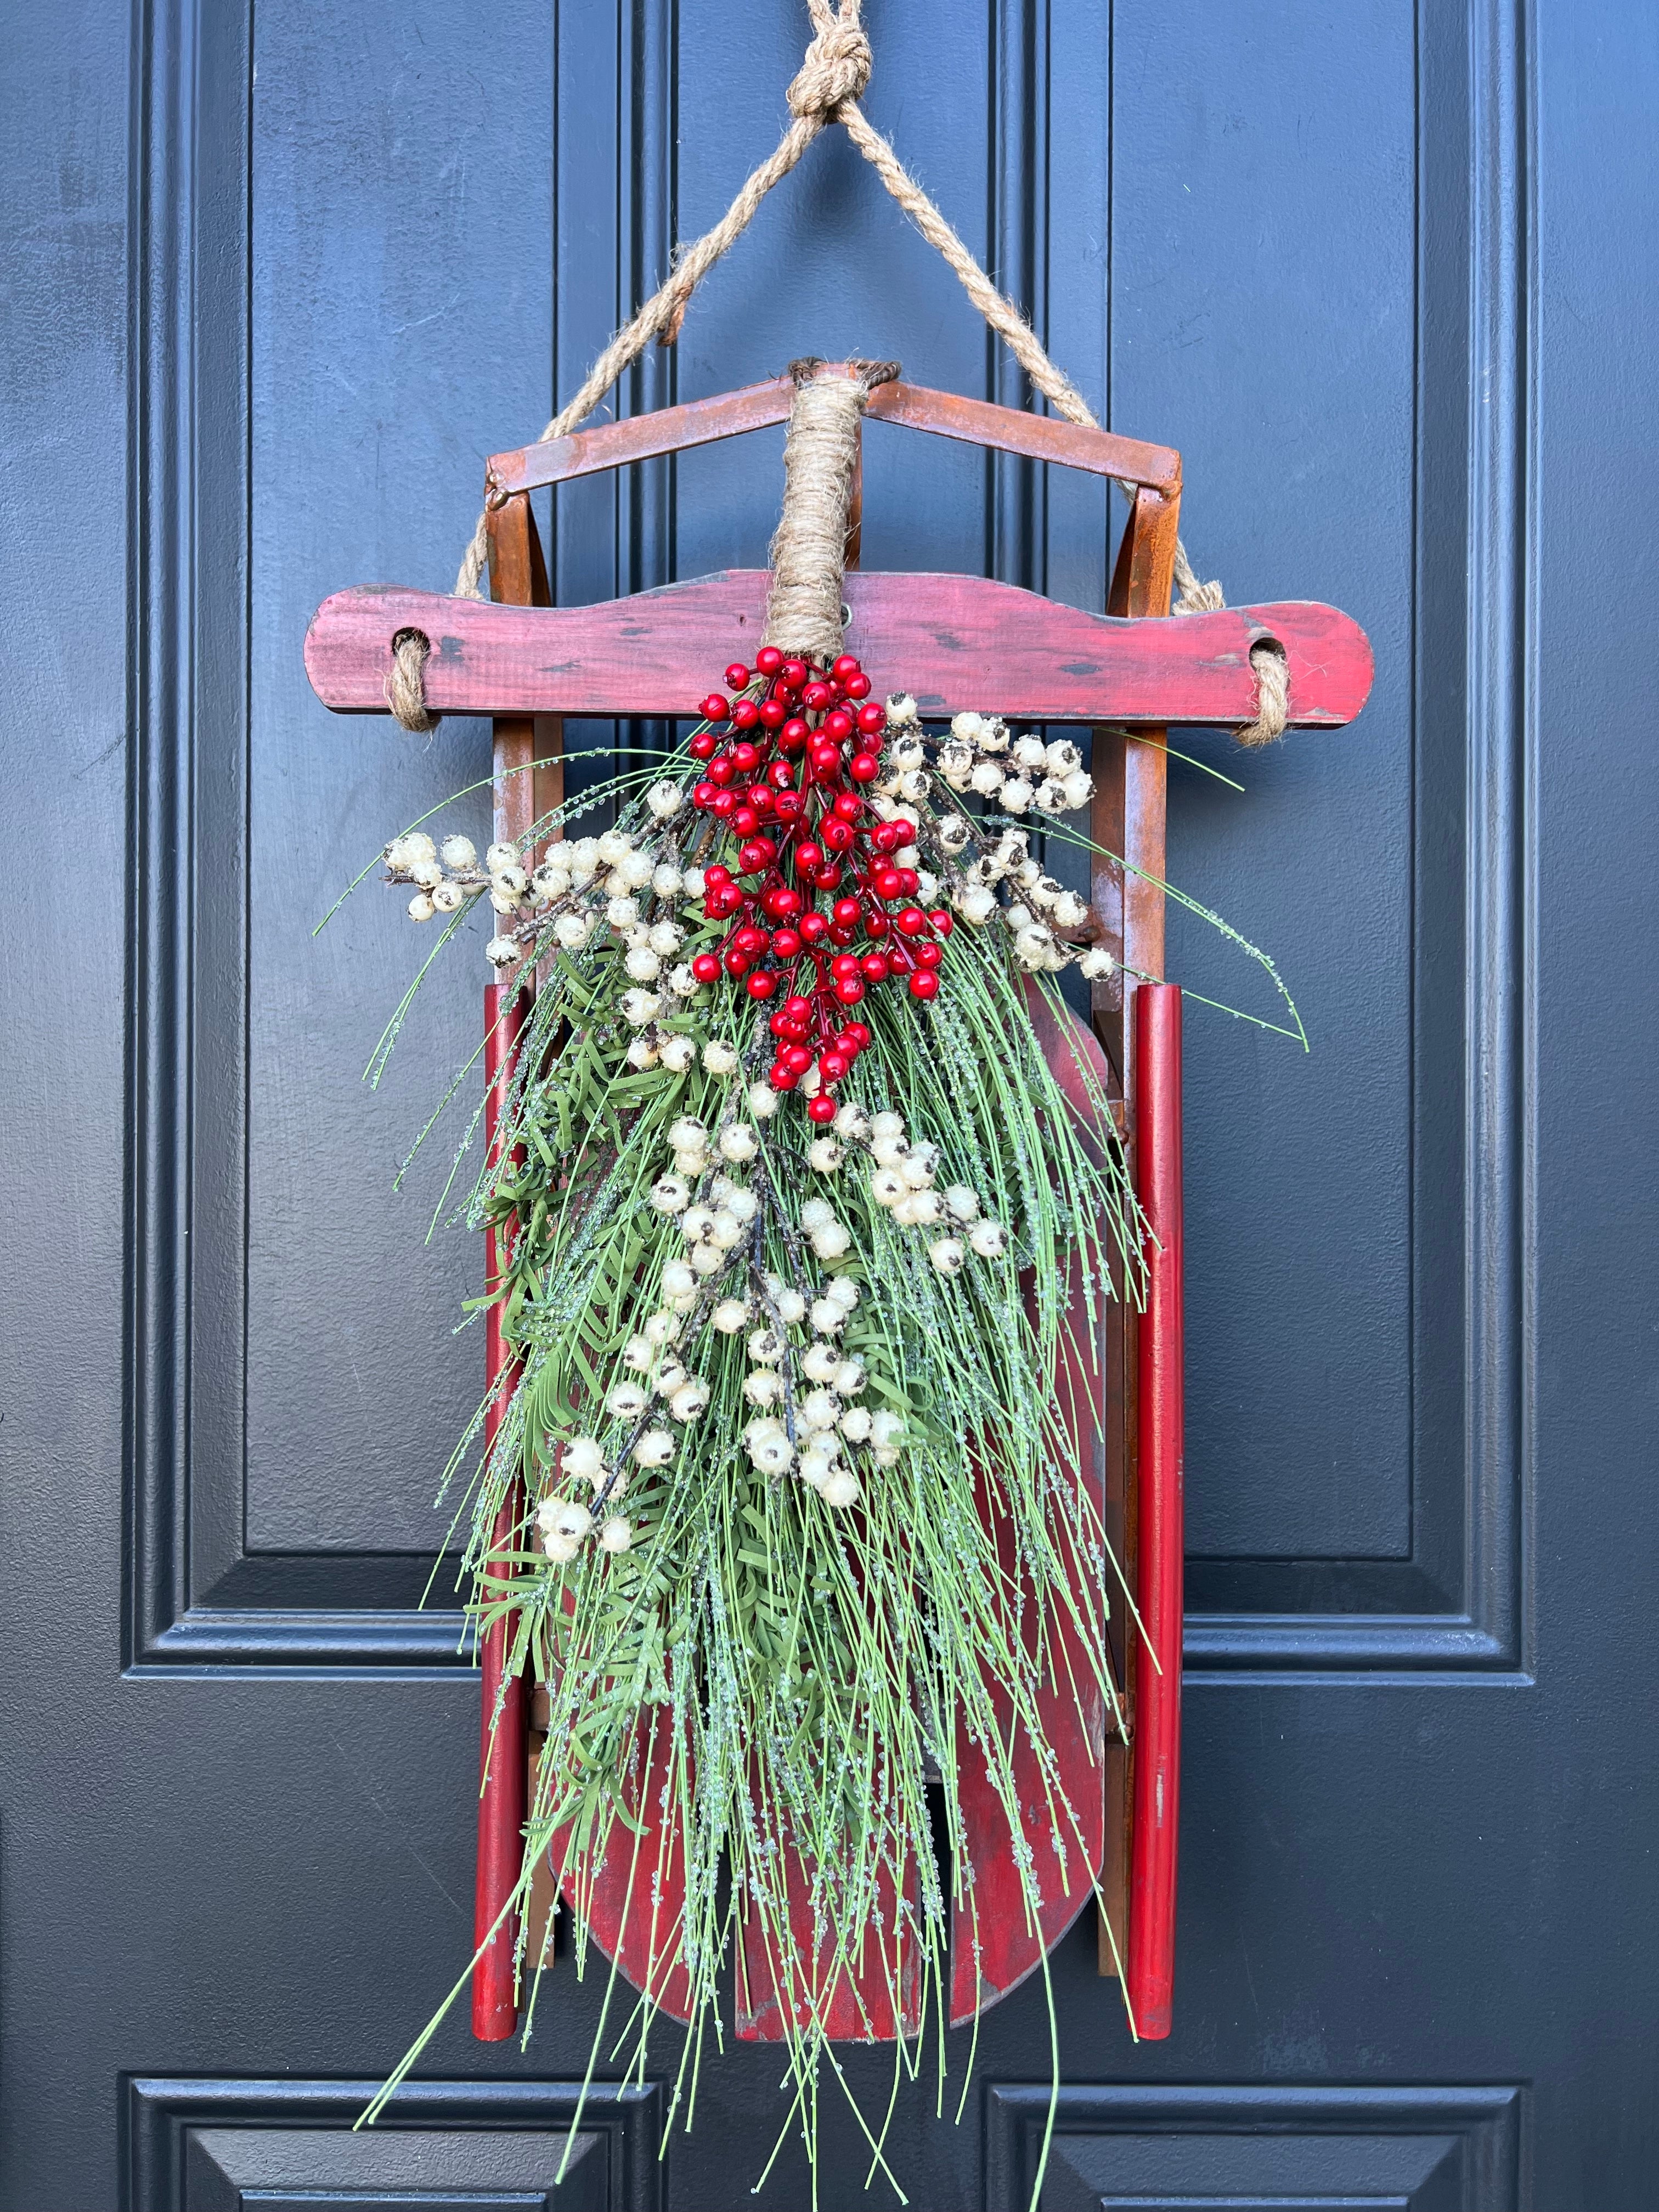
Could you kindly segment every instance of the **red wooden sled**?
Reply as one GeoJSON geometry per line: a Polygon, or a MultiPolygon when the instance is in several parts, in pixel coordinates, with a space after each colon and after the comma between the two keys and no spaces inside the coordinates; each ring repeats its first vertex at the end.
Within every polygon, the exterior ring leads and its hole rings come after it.
{"type": "MultiPolygon", "coordinates": [[[[1285,654],[1291,726],[1333,728],[1354,719],[1370,688],[1371,652],[1359,627],[1331,607],[1296,602],[1169,619],[1181,482],[1179,454],[1107,432],[892,382],[871,392],[867,416],[1114,478],[1136,489],[1103,617],[976,577],[849,573],[848,641],[878,682],[912,691],[931,717],[966,708],[1094,726],[1091,838],[1103,850],[1091,886],[1094,930],[1125,969],[1163,975],[1166,726],[1244,723],[1257,709],[1251,647],[1271,641],[1285,654]]],[[[963,1788],[973,1877],[953,1935],[952,2017],[963,2019],[1018,1984],[1095,1893],[1101,1905],[1101,1971],[1118,1973],[1139,2034],[1170,2033],[1176,1886],[1182,1611],[1182,1380],[1180,992],[1116,975],[1091,987],[1093,1029],[1047,1038],[1052,1065],[1073,1085],[1079,1053],[1095,1053],[1150,1225],[1146,1305],[1114,1307],[1081,1374],[1098,1414],[1079,1443],[1079,1479],[1097,1486],[1109,1538],[1138,1595],[1145,1646],[1113,1607],[1109,1660],[1129,1722],[1128,1743],[1108,1738],[1103,1706],[1079,1724],[1068,1694],[1050,1714],[1068,1796],[1092,1799],[1071,1865],[1043,1864],[1041,1924],[1028,1928],[1000,1811],[963,1788]]],[[[487,476],[492,605],[382,586],[339,592],[319,608],[307,640],[307,666],[319,698],[338,712],[382,712],[397,634],[416,629],[428,641],[425,692],[432,710],[495,717],[495,838],[518,841],[562,797],[562,716],[688,716],[726,659],[750,658],[761,636],[765,574],[728,572],[588,608],[552,610],[528,491],[787,420],[794,386],[785,378],[495,456],[487,476]]],[[[485,1639],[473,2032],[495,2040],[514,2032],[514,1924],[503,1911],[519,1870],[529,1723],[521,1684],[500,1693],[504,1635],[485,1639]]],[[[581,1903],[596,1942],[675,2012],[673,1838],[646,1836],[653,1881],[607,1863],[586,1870],[581,1903]],[[631,1899],[655,1898],[647,1927],[631,1899]]],[[[904,1981],[836,1995],[848,2036],[888,2033],[908,2023],[904,1981]]],[[[769,1960],[745,1953],[743,2034],[776,2037],[787,1996],[769,1960]]],[[[523,1539],[511,1500],[495,1534],[503,1553],[523,1539]]],[[[857,568],[860,503],[855,478],[847,566],[857,568]]],[[[490,1382],[500,1378],[501,1342],[492,1335],[490,1382]]],[[[538,1936],[551,1899],[534,1908],[538,1936]]]]}

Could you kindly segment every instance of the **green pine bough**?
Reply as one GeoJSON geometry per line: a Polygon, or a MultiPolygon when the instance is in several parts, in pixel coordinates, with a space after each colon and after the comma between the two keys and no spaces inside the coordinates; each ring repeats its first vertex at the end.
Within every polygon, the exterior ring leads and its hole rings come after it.
{"type": "MultiPolygon", "coordinates": [[[[621,1869],[629,1910],[654,1929],[649,1984],[622,2016],[614,1969],[592,2061],[641,2080],[659,1998],[690,2017],[672,2098],[690,2124],[724,1967],[738,1957],[740,2005],[775,1998],[790,2092],[779,2144],[798,2128],[815,2157],[820,2075],[842,2078],[828,2031],[900,2034],[893,2090],[933,2040],[943,2087],[952,1902],[973,1913],[958,1765],[965,1741],[1006,1814],[1026,1914],[1036,1922],[1032,1822],[1079,1898],[1093,1880],[1041,1707],[1056,1689],[1121,1717],[1104,1656],[1106,1606],[1122,1583],[1078,1463],[1097,1413],[1069,1400],[1058,1378],[1089,1368],[1106,1300],[1139,1295],[1139,1226],[1108,1104],[1085,1051],[1074,1056],[1080,1111],[1046,1059],[1032,1022],[1035,994],[1067,1035],[1057,971],[1109,972],[1110,956],[1078,937],[1085,907],[1042,869],[1019,816],[1055,817],[1089,798],[1078,752],[971,714],[931,737],[905,697],[878,706],[851,657],[823,672],[774,655],[778,669],[731,670],[680,759],[609,781],[479,859],[469,839],[405,831],[384,855],[417,921],[493,909],[489,961],[529,995],[492,1146],[461,1208],[508,1256],[492,1285],[512,1364],[447,1468],[477,1632],[506,1618],[509,1667],[546,1691],[547,1721],[515,1898],[527,2035],[550,1934],[523,1911],[539,1862],[574,1906],[580,1969],[596,1869],[621,1869]],[[492,1532],[517,1486],[529,1503],[506,1587],[492,1532]],[[565,838],[567,817],[611,812],[602,835],[565,838]],[[1021,1739],[1040,1786],[1015,1778],[1021,1739]]],[[[877,2172],[904,2198],[886,2156],[886,2118],[860,2115],[877,2172]]],[[[466,1982],[465,1975],[371,2110],[382,2106],[466,1982]]],[[[406,994],[370,1065],[377,1080],[410,1003],[406,994]]],[[[457,1160],[478,1159],[479,1104],[457,1160]]]]}

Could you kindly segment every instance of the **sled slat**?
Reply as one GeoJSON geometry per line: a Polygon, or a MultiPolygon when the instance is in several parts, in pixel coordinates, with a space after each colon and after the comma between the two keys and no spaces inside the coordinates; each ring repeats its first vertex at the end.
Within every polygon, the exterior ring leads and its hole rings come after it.
{"type": "MultiPolygon", "coordinates": [[[[677,1806],[671,1819],[665,1814],[665,1798],[672,1799],[675,1726],[672,1707],[648,1708],[638,1723],[637,1785],[629,1794],[627,1810],[635,1827],[617,1820],[599,1856],[579,1855],[566,1866],[568,1832],[556,1832],[549,1855],[554,1869],[563,1869],[560,1888],[595,1944],[635,1989],[648,1994],[663,2014],[684,2023],[690,2018],[690,1979],[681,1960],[686,1894],[683,1818],[677,1806]]],[[[615,2015],[618,2025],[628,2016],[625,2007],[615,2015]]]]}
{"type": "MultiPolygon", "coordinates": [[[[526,1814],[527,1686],[520,1673],[502,1682],[513,1627],[504,1617],[485,1631],[479,1652],[482,1686],[479,1796],[475,1883],[475,1947],[481,1947],[472,1972],[472,2029],[476,2039],[494,2042],[510,2036],[516,2023],[514,1960],[517,1917],[505,1910],[520,1876],[526,1814]]],[[[492,984],[485,991],[486,1135],[494,1157],[501,1096],[522,1024],[524,1000],[492,984]]],[[[486,1415],[486,1445],[492,1444],[506,1412],[507,1356],[498,1304],[486,1312],[487,1376],[492,1395],[486,1415]]],[[[511,1484],[492,1529],[492,1553],[509,1553],[517,1544],[523,1512],[522,1488],[511,1484]]],[[[506,1258],[499,1232],[491,1231],[488,1266],[491,1280],[497,1279],[506,1258]]],[[[513,1571],[505,1566],[489,1574],[491,1583],[510,1586],[513,1571]]]]}
{"type": "MultiPolygon", "coordinates": [[[[786,2007],[792,2007],[794,2027],[805,2028],[815,2015],[808,1996],[817,1996],[817,2013],[832,2041],[842,2042],[890,2041],[919,2033],[922,2023],[921,1961],[911,1921],[899,1922],[896,1887],[890,1869],[880,1868],[875,1879],[876,1911],[864,1925],[856,1971],[850,1977],[843,1968],[826,1991],[832,1953],[828,1942],[818,1942],[810,1892],[810,1873],[792,1840],[781,1836],[777,1847],[789,1887],[790,1954],[783,1964],[783,1987],[757,1911],[751,1904],[742,1925],[736,1987],[736,2033],[740,2040],[784,2041],[787,2027],[786,2007]]],[[[909,1868],[903,1885],[907,1911],[913,1917],[919,1909],[920,1888],[915,1869],[909,1868]]]]}
{"type": "MultiPolygon", "coordinates": [[[[993,1786],[984,1754],[959,1723],[956,1746],[966,1867],[959,1870],[953,1913],[951,2021],[960,2025],[1007,1994],[1030,1975],[1092,1898],[1106,1849],[1103,1757],[1109,1724],[1106,1700],[1096,1674],[1102,1645],[1060,1608],[1050,1608],[1045,1624],[1053,1665],[1036,1697],[1040,1726],[1054,1762],[1046,1777],[1024,1728],[1011,1728],[1012,1704],[1000,1686],[991,1686],[1000,1736],[1010,1742],[1023,1840],[1012,1834],[1007,1810],[993,1786]],[[1029,1848],[1030,1873],[1042,1902],[1033,1920],[1015,1860],[1016,1848],[1029,1848]]],[[[1072,1437],[1073,1469],[1097,1525],[1104,1511],[1106,1440],[1104,1407],[1107,1333],[1114,1318],[1103,1307],[1091,1321],[1074,1259],[1070,1328],[1060,1344],[1054,1388],[1072,1437]]],[[[1047,998],[1032,984],[1024,994],[1033,1027],[1049,1066],[1080,1121],[1099,1129],[1110,1072],[1093,1031],[1069,1014],[1058,1020],[1047,998]]],[[[1104,1611],[1096,1562],[1067,1543],[1075,1609],[1083,1624],[1102,1623],[1104,1611]]],[[[981,1475],[980,1517],[994,1537],[1005,1572],[1017,1572],[1012,1528],[997,1509],[991,1483],[981,1475]]],[[[1028,1638],[1036,1630],[1037,1607],[1024,1607],[1028,1638]]],[[[1115,1596],[1109,1572],[1106,1604],[1115,1596]]]]}

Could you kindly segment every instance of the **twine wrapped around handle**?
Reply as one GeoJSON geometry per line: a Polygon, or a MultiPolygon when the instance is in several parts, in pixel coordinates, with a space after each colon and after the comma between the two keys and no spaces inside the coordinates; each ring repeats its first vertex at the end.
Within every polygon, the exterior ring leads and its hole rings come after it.
{"type": "Polygon", "coordinates": [[[828,667],[842,651],[845,550],[860,423],[871,389],[899,376],[899,363],[855,362],[820,374],[824,365],[814,357],[790,364],[796,390],[785,441],[785,486],[779,522],[769,552],[772,579],[766,613],[764,641],[828,667]]]}

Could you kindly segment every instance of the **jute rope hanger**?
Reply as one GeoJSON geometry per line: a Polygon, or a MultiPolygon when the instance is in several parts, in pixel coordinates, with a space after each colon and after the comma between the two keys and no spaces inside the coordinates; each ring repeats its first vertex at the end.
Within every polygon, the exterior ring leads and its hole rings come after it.
{"type": "MultiPolygon", "coordinates": [[[[652,342],[668,346],[678,339],[687,306],[698,284],[747,228],[768,193],[789,173],[828,123],[839,122],[894,198],[953,270],[988,325],[1002,338],[1036,387],[1062,416],[1088,428],[1099,426],[1081,395],[1049,358],[1025,317],[994,285],[923,189],[906,171],[890,144],[869,122],[857,105],[872,71],[872,52],[860,19],[861,0],[806,0],[815,33],[787,96],[793,118],[772,155],[750,174],[718,223],[677,256],[667,280],[601,353],[575,396],[546,426],[538,443],[563,436],[576,428],[652,342]]],[[[1259,746],[1282,736],[1288,719],[1288,673],[1282,654],[1260,645],[1250,654],[1258,680],[1258,718],[1236,734],[1242,744],[1259,746]]],[[[422,672],[429,647],[411,635],[397,641],[386,702],[404,727],[422,732],[437,726],[424,702],[422,672]]],[[[1179,541],[1174,563],[1176,615],[1218,610],[1225,604],[1219,581],[1200,582],[1179,541]]],[[[477,599],[488,556],[487,518],[482,512],[457,574],[456,595],[477,599]]]]}

